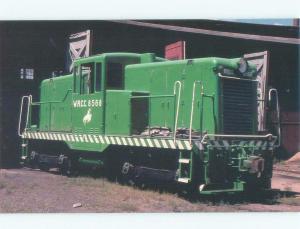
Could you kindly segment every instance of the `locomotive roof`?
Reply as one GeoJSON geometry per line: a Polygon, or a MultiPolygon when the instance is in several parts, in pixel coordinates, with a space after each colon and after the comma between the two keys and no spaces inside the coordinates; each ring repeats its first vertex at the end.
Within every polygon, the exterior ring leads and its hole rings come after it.
{"type": "MultiPolygon", "coordinates": [[[[163,66],[181,64],[201,63],[210,63],[214,65],[215,66],[222,65],[233,69],[237,69],[240,58],[228,58],[210,57],[204,57],[200,58],[193,58],[181,60],[171,60],[173,61],[168,60],[160,62],[144,63],[130,65],[126,66],[126,69],[137,68],[150,67],[154,65],[158,67],[159,66],[163,66]]],[[[254,70],[256,70],[256,68],[253,64],[249,63],[248,62],[249,68],[249,69],[254,70]]]]}
{"type": "MultiPolygon", "coordinates": [[[[85,62],[93,61],[98,58],[117,57],[115,58],[119,57],[136,58],[140,58],[144,55],[147,54],[151,54],[149,53],[140,53],[122,52],[114,52],[110,53],[105,53],[93,55],[88,57],[80,58],[76,60],[75,59],[75,63],[80,62],[80,63],[85,62]]],[[[161,61],[167,61],[167,59],[162,58],[158,57],[154,56],[161,61]]]]}
{"type": "MultiPolygon", "coordinates": [[[[158,57],[156,57],[154,53],[142,53],[120,52],[112,52],[110,53],[104,53],[95,55],[88,57],[82,58],[75,60],[75,64],[85,63],[97,60],[97,59],[112,58],[124,57],[127,58],[141,58],[146,55],[153,55],[154,59],[153,61],[142,61],[140,62],[142,63],[129,65],[125,68],[133,68],[151,66],[153,63],[157,66],[176,64],[188,63],[188,61],[192,60],[193,62],[198,63],[209,62],[215,65],[221,65],[228,66],[228,67],[236,69],[238,66],[238,62],[241,58],[229,58],[209,57],[197,58],[193,58],[182,60],[174,60],[170,61],[170,60],[158,57]]],[[[249,67],[252,68],[256,68],[250,64],[249,67]]]]}

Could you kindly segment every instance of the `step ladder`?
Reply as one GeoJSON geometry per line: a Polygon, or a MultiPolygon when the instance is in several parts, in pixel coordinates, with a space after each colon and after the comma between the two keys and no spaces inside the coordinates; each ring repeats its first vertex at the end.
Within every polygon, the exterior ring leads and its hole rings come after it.
{"type": "MultiPolygon", "coordinates": [[[[187,184],[191,182],[193,173],[193,151],[181,151],[180,154],[178,162],[179,162],[179,171],[178,182],[187,184]]],[[[194,106],[195,96],[196,86],[199,85],[201,94],[202,97],[203,93],[203,85],[202,81],[194,81],[193,86],[192,98],[191,105],[191,112],[189,130],[189,142],[192,146],[192,126],[193,122],[194,106]]],[[[174,129],[176,134],[177,123],[178,113],[179,102],[177,108],[176,119],[175,123],[175,127],[174,129]]],[[[179,81],[179,100],[180,98],[181,84],[179,81]]],[[[174,94],[175,96],[176,89],[176,82],[174,86],[174,94]]],[[[174,143],[175,141],[176,140],[174,136],[174,143]]]]}
{"type": "Polygon", "coordinates": [[[178,161],[179,163],[179,171],[178,182],[187,184],[191,182],[192,178],[193,166],[193,152],[191,151],[181,151],[179,157],[178,161]]]}

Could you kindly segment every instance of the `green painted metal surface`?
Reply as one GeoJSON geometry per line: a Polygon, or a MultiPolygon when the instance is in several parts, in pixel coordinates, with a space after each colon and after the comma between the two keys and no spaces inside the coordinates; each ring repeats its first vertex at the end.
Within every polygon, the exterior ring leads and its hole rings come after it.
{"type": "Polygon", "coordinates": [[[105,133],[109,135],[127,135],[127,136],[131,135],[131,102],[130,98],[132,93],[130,92],[132,91],[123,91],[125,90],[119,91],[118,90],[112,91],[113,90],[110,90],[106,91],[106,112],[105,129],[105,133]]]}
{"type": "Polygon", "coordinates": [[[70,106],[72,101],[72,86],[73,79],[72,75],[68,75],[60,77],[48,79],[43,81],[41,85],[40,98],[40,102],[33,104],[36,105],[40,105],[40,117],[39,129],[43,131],[71,131],[72,121],[71,111],[72,107],[70,106]]]}

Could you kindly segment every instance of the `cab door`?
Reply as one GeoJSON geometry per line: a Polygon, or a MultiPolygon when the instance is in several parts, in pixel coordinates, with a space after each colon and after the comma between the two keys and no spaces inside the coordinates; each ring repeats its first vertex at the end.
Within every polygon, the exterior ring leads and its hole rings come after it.
{"type": "Polygon", "coordinates": [[[103,70],[101,62],[87,62],[85,63],[75,64],[74,71],[74,89],[72,105],[72,114],[73,132],[76,133],[103,134],[104,130],[103,116],[104,110],[103,102],[104,94],[102,82],[102,72],[103,70]]]}

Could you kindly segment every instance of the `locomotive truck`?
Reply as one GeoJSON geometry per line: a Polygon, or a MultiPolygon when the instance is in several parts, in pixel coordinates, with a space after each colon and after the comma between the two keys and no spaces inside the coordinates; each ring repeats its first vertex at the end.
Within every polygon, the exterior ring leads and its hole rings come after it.
{"type": "Polygon", "coordinates": [[[102,169],[110,175],[139,182],[149,182],[155,184],[166,184],[171,183],[194,190],[202,194],[269,189],[272,173],[273,150],[278,146],[278,136],[269,132],[258,132],[257,127],[257,72],[255,67],[242,58],[230,59],[212,57],[170,61],[156,56],[152,53],[106,53],[76,60],[71,74],[50,78],[42,81],[40,88],[40,101],[33,101],[31,94],[22,98],[18,132],[22,139],[21,152],[22,161],[45,170],[56,167],[64,174],[70,175],[83,165],[102,169]]]}

